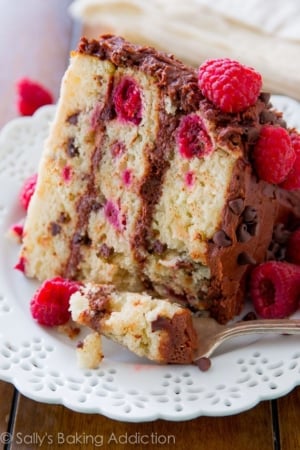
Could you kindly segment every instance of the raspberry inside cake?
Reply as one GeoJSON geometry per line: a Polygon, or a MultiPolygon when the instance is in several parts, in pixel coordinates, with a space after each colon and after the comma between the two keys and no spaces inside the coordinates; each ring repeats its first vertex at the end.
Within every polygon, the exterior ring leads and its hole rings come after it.
{"type": "Polygon", "coordinates": [[[277,223],[291,228],[299,218],[299,194],[289,193],[259,178],[252,167],[251,154],[264,125],[287,128],[280,114],[272,110],[268,95],[261,93],[253,105],[234,113],[223,112],[202,94],[198,86],[197,72],[171,57],[157,52],[151,48],[132,45],[121,38],[107,35],[92,41],[82,38],[77,50],[72,53],[69,67],[63,80],[56,116],[46,143],[39,169],[37,187],[31,200],[25,225],[21,256],[26,276],[42,280],[57,276],[89,282],[110,284],[121,290],[136,292],[148,291],[180,303],[193,311],[206,310],[220,322],[226,322],[241,311],[246,292],[245,280],[249,267],[267,259],[277,223]]]}

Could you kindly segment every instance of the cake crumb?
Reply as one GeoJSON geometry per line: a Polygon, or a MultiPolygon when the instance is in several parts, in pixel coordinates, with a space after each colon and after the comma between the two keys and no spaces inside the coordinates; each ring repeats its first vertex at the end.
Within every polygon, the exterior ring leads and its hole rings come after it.
{"type": "Polygon", "coordinates": [[[85,369],[96,369],[100,364],[104,356],[102,350],[102,342],[101,337],[99,333],[95,332],[96,333],[91,333],[86,336],[83,340],[78,342],[76,350],[77,357],[77,361],[80,368],[85,369]]]}
{"type": "Polygon", "coordinates": [[[61,325],[57,326],[57,331],[60,333],[65,335],[72,340],[76,338],[80,333],[81,330],[79,326],[73,323],[68,322],[68,323],[61,325]]]}

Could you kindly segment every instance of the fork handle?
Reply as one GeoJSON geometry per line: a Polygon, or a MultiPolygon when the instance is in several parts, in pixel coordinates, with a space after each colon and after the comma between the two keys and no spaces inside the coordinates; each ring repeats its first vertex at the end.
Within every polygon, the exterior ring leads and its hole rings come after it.
{"type": "Polygon", "coordinates": [[[248,334],[257,333],[264,334],[277,333],[300,334],[300,319],[261,319],[257,320],[238,322],[232,325],[229,325],[224,328],[221,334],[233,336],[236,334],[242,335],[243,334],[248,334]]]}
{"type": "Polygon", "coordinates": [[[228,339],[239,336],[255,334],[300,334],[300,319],[261,319],[257,320],[237,322],[237,323],[225,326],[221,331],[217,334],[215,342],[211,345],[210,349],[206,352],[205,356],[209,357],[218,346],[228,339]]]}
{"type": "Polygon", "coordinates": [[[300,334],[300,319],[260,319],[251,321],[238,322],[232,325],[225,326],[223,330],[218,334],[219,343],[223,342],[228,339],[232,337],[253,334],[300,334]]]}

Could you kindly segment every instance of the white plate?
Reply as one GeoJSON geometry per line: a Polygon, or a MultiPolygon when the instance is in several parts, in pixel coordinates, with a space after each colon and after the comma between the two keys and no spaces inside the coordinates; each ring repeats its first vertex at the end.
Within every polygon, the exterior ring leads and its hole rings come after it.
{"type": "MultiPolygon", "coordinates": [[[[41,402],[62,404],[71,409],[87,413],[97,413],[122,421],[148,421],[160,418],[176,421],[186,420],[204,415],[223,416],[238,413],[249,409],[262,400],[277,398],[287,393],[300,383],[300,353],[299,338],[292,336],[275,336],[245,341],[237,340],[213,357],[211,370],[202,373],[194,366],[159,366],[137,357],[117,345],[105,340],[104,345],[105,359],[98,370],[82,370],[77,367],[75,351],[76,342],[56,332],[37,325],[31,318],[29,311],[29,302],[37,284],[26,279],[23,274],[13,269],[18,257],[18,245],[6,238],[6,233],[10,226],[22,218],[23,213],[18,205],[18,193],[23,179],[36,171],[43,144],[55,107],[49,106],[40,109],[33,117],[16,119],[5,126],[0,135],[0,354],[0,379],[10,382],[24,395],[41,402]]],[[[300,127],[300,105],[295,101],[282,97],[274,97],[273,102],[284,111],[290,125],[300,127]]]]}

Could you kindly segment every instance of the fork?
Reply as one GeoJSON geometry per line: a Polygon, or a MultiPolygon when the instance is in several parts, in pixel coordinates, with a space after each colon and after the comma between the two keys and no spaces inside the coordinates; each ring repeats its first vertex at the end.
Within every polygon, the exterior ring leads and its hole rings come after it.
{"type": "Polygon", "coordinates": [[[300,334],[300,319],[262,319],[245,321],[241,321],[233,324],[221,325],[212,318],[200,317],[193,317],[193,325],[198,337],[198,345],[194,360],[196,361],[202,358],[209,358],[212,354],[223,342],[235,337],[247,335],[260,334],[300,334]]]}

